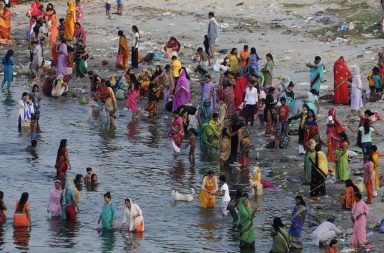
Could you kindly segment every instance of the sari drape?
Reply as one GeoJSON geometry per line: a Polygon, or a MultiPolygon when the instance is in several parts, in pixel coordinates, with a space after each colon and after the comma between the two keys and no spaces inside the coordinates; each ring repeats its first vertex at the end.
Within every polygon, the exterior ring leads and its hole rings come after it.
{"type": "Polygon", "coordinates": [[[76,9],[75,5],[72,0],[68,0],[68,7],[65,19],[65,25],[64,38],[68,41],[72,41],[74,36],[74,32],[76,19],[76,9]]]}
{"type": "Polygon", "coordinates": [[[342,180],[344,181],[348,179],[349,178],[348,171],[348,154],[347,150],[339,149],[336,152],[336,156],[338,159],[338,161],[336,163],[336,179],[342,180]]]}
{"type": "Polygon", "coordinates": [[[173,101],[172,111],[175,112],[178,108],[179,106],[183,105],[187,102],[191,102],[190,86],[184,69],[182,69],[176,85],[173,101]]]}
{"type": "Polygon", "coordinates": [[[224,164],[229,159],[231,152],[231,139],[226,137],[225,137],[221,139],[220,144],[220,160],[221,164],[224,164]]]}
{"type": "Polygon", "coordinates": [[[202,139],[203,147],[208,149],[217,148],[219,147],[220,137],[220,127],[217,126],[215,122],[216,121],[211,120],[207,123],[205,123],[202,127],[202,139]]]}
{"type": "Polygon", "coordinates": [[[291,225],[289,229],[289,239],[291,247],[298,248],[302,248],[302,241],[301,234],[304,224],[306,216],[306,211],[307,213],[306,207],[301,205],[296,205],[293,210],[292,215],[291,221],[291,225]]]}
{"type": "Polygon", "coordinates": [[[288,232],[283,228],[279,228],[279,230],[277,231],[275,231],[275,233],[273,237],[273,242],[272,247],[270,253],[287,253],[289,250],[289,239],[288,232]]]}
{"type": "Polygon", "coordinates": [[[248,199],[245,197],[243,197],[239,199],[239,202],[238,207],[240,222],[239,226],[240,230],[240,248],[253,248],[255,247],[255,243],[256,235],[253,223],[254,215],[251,209],[250,203],[248,199]]]}
{"type": "Polygon", "coordinates": [[[216,101],[216,97],[215,86],[212,81],[208,83],[205,83],[202,88],[202,102],[210,101],[210,107],[213,112],[216,112],[217,110],[216,101]]]}
{"type": "Polygon", "coordinates": [[[352,216],[354,220],[353,227],[353,232],[351,242],[352,245],[357,246],[361,246],[367,242],[366,237],[366,228],[367,216],[369,211],[367,206],[363,200],[359,200],[361,201],[355,202],[355,203],[352,210],[352,216]]]}
{"type": "Polygon", "coordinates": [[[171,132],[170,130],[170,135],[172,139],[172,145],[175,151],[176,152],[180,152],[180,148],[182,143],[184,139],[185,132],[184,131],[184,125],[183,120],[181,117],[177,117],[179,118],[173,120],[172,123],[171,132]]]}
{"type": "Polygon", "coordinates": [[[7,44],[11,42],[10,40],[11,28],[11,12],[7,9],[9,8],[4,8],[0,10],[0,44],[7,44]]]}
{"type": "Polygon", "coordinates": [[[242,102],[244,101],[245,91],[246,88],[248,83],[248,78],[246,77],[242,77],[236,80],[236,85],[234,88],[234,106],[235,110],[238,110],[239,107],[242,102]]]}
{"type": "Polygon", "coordinates": [[[311,174],[310,195],[312,197],[322,196],[326,195],[326,191],[325,182],[327,176],[328,170],[328,163],[325,155],[323,152],[319,151],[319,152],[313,152],[311,155],[310,160],[312,165],[311,168],[311,174]],[[318,157],[318,161],[316,163],[316,153],[318,157]]]}
{"type": "Polygon", "coordinates": [[[120,36],[119,43],[118,55],[122,55],[123,57],[123,66],[124,68],[128,68],[129,52],[128,43],[126,38],[123,34],[123,36],[120,36]]]}
{"type": "Polygon", "coordinates": [[[351,209],[353,206],[355,202],[355,196],[354,198],[355,192],[353,188],[354,187],[348,187],[346,190],[346,192],[340,196],[340,200],[343,208],[351,209]]]}
{"type": "Polygon", "coordinates": [[[50,16],[51,25],[50,32],[50,42],[53,44],[57,43],[56,42],[57,35],[58,29],[58,19],[56,13],[54,13],[54,14],[50,16]]]}
{"type": "MultiPolygon", "coordinates": [[[[203,208],[214,208],[216,204],[216,199],[215,195],[211,195],[207,192],[202,190],[200,190],[198,200],[200,204],[201,204],[203,208]]],[[[206,190],[211,192],[216,190],[217,188],[217,178],[214,176],[210,183],[209,179],[208,181],[208,176],[205,176],[203,180],[203,186],[206,190]]]]}
{"type": "Polygon", "coordinates": [[[352,76],[350,71],[342,55],[335,63],[334,66],[334,103],[337,104],[349,104],[350,100],[348,86],[348,82],[347,82],[352,76]]]}

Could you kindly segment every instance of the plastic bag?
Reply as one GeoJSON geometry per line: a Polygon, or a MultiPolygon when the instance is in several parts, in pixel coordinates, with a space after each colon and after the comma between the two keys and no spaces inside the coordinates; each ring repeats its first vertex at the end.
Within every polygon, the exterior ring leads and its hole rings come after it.
{"type": "Polygon", "coordinates": [[[125,67],[123,65],[123,55],[120,55],[120,54],[116,56],[116,67],[121,68],[125,67]]]}
{"type": "Polygon", "coordinates": [[[379,227],[379,231],[380,233],[384,233],[384,219],[382,219],[379,227]]]}

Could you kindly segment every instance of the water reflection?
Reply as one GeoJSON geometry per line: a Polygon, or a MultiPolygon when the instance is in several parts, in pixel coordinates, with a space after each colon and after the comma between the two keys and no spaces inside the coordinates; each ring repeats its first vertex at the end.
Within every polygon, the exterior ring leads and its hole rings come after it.
{"type": "MultiPolygon", "coordinates": [[[[16,101],[13,98],[12,93],[8,92],[9,93],[5,94],[5,99],[3,101],[3,105],[6,107],[13,107],[16,105],[16,101]]],[[[10,112],[8,109],[6,112],[7,117],[8,116],[10,116],[10,112]]]]}
{"type": "Polygon", "coordinates": [[[5,224],[0,224],[0,250],[4,247],[2,247],[5,243],[5,234],[6,236],[5,224]]]}
{"type": "Polygon", "coordinates": [[[136,252],[135,249],[137,249],[140,245],[140,241],[144,240],[144,234],[142,233],[138,233],[122,232],[121,234],[123,239],[124,245],[124,250],[127,252],[136,252]]]}
{"type": "Polygon", "coordinates": [[[14,244],[15,244],[17,249],[24,250],[28,250],[30,235],[30,231],[28,227],[22,227],[18,228],[14,228],[14,232],[13,236],[14,244]]]}
{"type": "Polygon", "coordinates": [[[61,221],[60,232],[61,230],[61,243],[63,243],[65,248],[73,248],[77,246],[77,244],[76,237],[77,237],[80,230],[81,224],[79,221],[74,222],[72,221],[61,221]]]}
{"type": "Polygon", "coordinates": [[[138,136],[138,129],[137,131],[138,121],[136,120],[134,121],[130,121],[127,126],[128,130],[128,139],[131,140],[136,140],[138,136]]]}
{"type": "Polygon", "coordinates": [[[185,176],[185,168],[184,161],[181,159],[176,159],[173,166],[169,171],[170,177],[173,182],[177,185],[181,185],[183,184],[183,180],[185,176]]]}
{"type": "Polygon", "coordinates": [[[115,236],[115,231],[111,230],[102,230],[100,233],[101,240],[102,244],[102,252],[111,252],[113,251],[116,239],[115,236]]]}

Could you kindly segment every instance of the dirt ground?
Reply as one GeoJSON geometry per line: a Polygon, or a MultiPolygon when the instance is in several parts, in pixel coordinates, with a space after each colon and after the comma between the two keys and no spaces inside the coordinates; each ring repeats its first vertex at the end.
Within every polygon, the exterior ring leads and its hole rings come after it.
{"type": "MultiPolygon", "coordinates": [[[[181,58],[182,63],[190,69],[196,68],[197,63],[192,61],[193,50],[202,45],[208,22],[207,14],[209,10],[215,12],[219,26],[217,44],[219,50],[237,47],[240,51],[245,43],[257,49],[259,56],[263,58],[261,65],[265,63],[265,54],[271,52],[275,60],[274,83],[278,83],[278,76],[289,76],[296,85],[294,90],[297,95],[309,90],[309,74],[305,64],[314,60],[315,55],[320,55],[326,67],[325,77],[327,81],[322,86],[321,93],[325,94],[333,90],[333,64],[339,56],[344,55],[348,66],[359,65],[361,69],[364,89],[369,89],[366,78],[368,71],[377,63],[377,53],[383,50],[384,34],[380,30],[380,1],[362,1],[304,0],[294,1],[238,0],[234,1],[222,0],[205,1],[201,0],[188,1],[160,0],[155,1],[141,0],[130,0],[125,2],[124,16],[112,15],[111,21],[106,18],[104,10],[104,1],[83,1],[84,18],[83,25],[88,35],[87,43],[91,56],[88,62],[88,69],[96,70],[105,77],[122,72],[114,67],[118,40],[117,31],[121,29],[129,35],[133,24],[137,24],[141,31],[140,52],[142,56],[156,48],[163,48],[170,36],[175,36],[183,46],[181,58]],[[355,29],[343,32],[338,30],[343,19],[349,24],[353,22],[355,29]],[[101,60],[109,60],[109,65],[101,67],[101,60]]],[[[303,173],[303,158],[297,154],[297,136],[292,136],[288,149],[275,152],[265,150],[265,145],[269,140],[255,127],[252,138],[253,149],[252,156],[254,162],[262,166],[265,175],[271,176],[280,187],[305,196],[313,213],[308,218],[315,224],[319,223],[329,214],[336,214],[336,224],[344,229],[347,235],[351,233],[350,211],[342,211],[338,199],[340,193],[344,191],[343,183],[327,184],[327,197],[319,199],[308,199],[309,187],[302,185],[303,173]],[[260,159],[256,160],[256,152],[262,155],[260,159]]],[[[28,20],[25,13],[30,3],[25,3],[12,8],[12,37],[14,44],[17,73],[22,74],[27,71],[29,54],[24,32],[28,29],[28,20]]],[[[368,231],[373,231],[373,227],[382,220],[383,205],[380,194],[374,201],[369,218],[368,231]]],[[[350,106],[335,106],[338,119],[346,125],[350,123],[357,125],[357,118],[350,115],[350,106]]],[[[320,113],[318,119],[322,139],[325,140],[327,110],[333,105],[327,101],[322,101],[320,113]]],[[[78,91],[74,95],[81,97],[86,96],[89,89],[89,81],[84,79],[70,83],[71,89],[78,91]]],[[[384,252],[384,237],[375,231],[369,238],[373,248],[369,252],[384,252]]],[[[369,103],[365,101],[363,110],[369,109],[383,113],[383,102],[369,103]]],[[[64,17],[66,8],[65,1],[53,1],[59,17],[64,17]]],[[[191,87],[197,99],[200,85],[197,81],[197,76],[193,76],[191,87]]],[[[374,137],[374,142],[383,151],[382,137],[374,137]]],[[[362,164],[358,158],[350,164],[351,168],[360,168],[362,164]]],[[[348,129],[347,133],[354,144],[355,136],[348,129]]],[[[164,65],[171,62],[165,59],[157,64],[164,65]]],[[[217,83],[219,73],[213,73],[214,79],[217,83]]],[[[377,122],[378,129],[382,129],[382,122],[377,122]]],[[[351,149],[359,151],[357,147],[352,145],[351,149]]],[[[2,47],[3,55],[8,47],[2,47]]],[[[223,59],[224,54],[217,57],[223,59]]]]}

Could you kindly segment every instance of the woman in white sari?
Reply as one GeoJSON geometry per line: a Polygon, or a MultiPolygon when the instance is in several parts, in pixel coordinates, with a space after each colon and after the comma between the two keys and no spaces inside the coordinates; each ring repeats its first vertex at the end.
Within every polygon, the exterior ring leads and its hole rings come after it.
{"type": "Polygon", "coordinates": [[[23,92],[22,96],[19,102],[18,124],[18,128],[25,127],[29,127],[30,125],[31,118],[34,113],[34,109],[32,101],[29,99],[29,95],[27,92],[23,92]]]}
{"type": "Polygon", "coordinates": [[[357,114],[358,110],[362,107],[363,107],[362,96],[362,84],[360,70],[359,66],[355,65],[354,67],[353,65],[353,71],[352,83],[351,88],[352,86],[351,93],[351,113],[353,114],[357,114]]]}
{"type": "Polygon", "coordinates": [[[126,223],[129,218],[129,226],[128,231],[131,232],[135,232],[139,233],[144,232],[144,221],[142,212],[139,206],[138,205],[133,203],[131,199],[127,198],[125,200],[124,218],[120,226],[120,230],[123,230],[126,223]]]}

